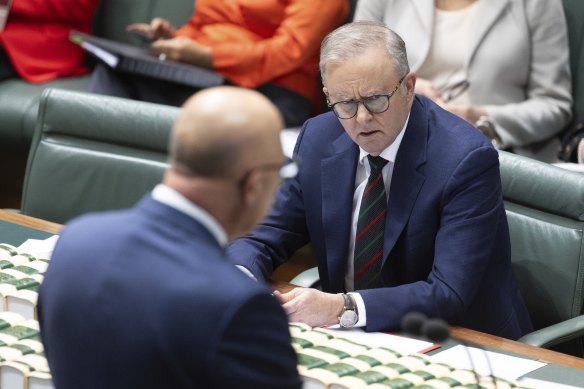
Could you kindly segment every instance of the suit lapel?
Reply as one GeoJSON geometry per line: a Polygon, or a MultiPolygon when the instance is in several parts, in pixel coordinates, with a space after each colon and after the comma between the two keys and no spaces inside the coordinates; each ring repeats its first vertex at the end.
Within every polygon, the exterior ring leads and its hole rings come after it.
{"type": "Polygon", "coordinates": [[[479,1],[478,6],[477,15],[480,15],[472,32],[471,39],[471,48],[469,57],[467,59],[466,67],[468,68],[472,60],[477,49],[487,33],[496,22],[506,7],[510,5],[510,0],[489,0],[487,1],[479,1]]]}
{"type": "Polygon", "coordinates": [[[408,221],[412,210],[425,179],[422,168],[426,161],[426,151],[428,139],[428,122],[424,108],[416,97],[413,104],[407,128],[397,154],[393,172],[388,202],[388,211],[385,229],[383,265],[408,221]]]}
{"type": "Polygon", "coordinates": [[[352,216],[352,207],[356,168],[358,156],[358,147],[345,132],[332,143],[333,155],[321,161],[322,195],[322,218],[329,276],[331,283],[331,290],[338,291],[343,290],[344,275],[346,270],[346,265],[352,216]]]}

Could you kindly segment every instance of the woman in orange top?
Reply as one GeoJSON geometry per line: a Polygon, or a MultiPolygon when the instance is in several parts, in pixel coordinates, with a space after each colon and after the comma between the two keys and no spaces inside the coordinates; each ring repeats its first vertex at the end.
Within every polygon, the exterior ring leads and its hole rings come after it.
{"type": "Polygon", "coordinates": [[[89,33],[93,15],[99,0],[13,0],[5,27],[0,33],[0,80],[13,77],[20,77],[30,82],[39,83],[61,77],[74,76],[86,73],[88,69],[83,66],[84,62],[83,49],[69,41],[69,33],[71,29],[89,33]]]}
{"type": "MultiPolygon", "coordinates": [[[[346,19],[349,8],[347,0],[234,0],[230,1],[196,0],[195,12],[187,24],[177,30],[165,20],[157,18],[149,24],[136,24],[129,26],[129,30],[151,34],[155,40],[150,47],[157,54],[163,54],[170,59],[190,63],[220,72],[231,84],[256,89],[265,94],[279,107],[288,126],[300,125],[310,114],[313,104],[319,100],[318,59],[320,44],[323,38],[346,19]]],[[[91,89],[96,92],[176,105],[180,105],[195,90],[174,84],[170,87],[152,79],[126,75],[122,77],[102,67],[98,71],[92,83],[91,89]],[[155,81],[155,88],[150,87],[155,81]]]]}

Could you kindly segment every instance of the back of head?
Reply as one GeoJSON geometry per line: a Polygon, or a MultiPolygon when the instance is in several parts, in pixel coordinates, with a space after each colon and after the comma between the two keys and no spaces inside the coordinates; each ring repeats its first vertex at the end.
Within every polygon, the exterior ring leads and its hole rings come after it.
{"type": "Polygon", "coordinates": [[[409,72],[409,67],[405,43],[399,35],[390,29],[383,23],[371,21],[359,21],[346,24],[336,29],[326,36],[321,45],[320,64],[320,69],[324,84],[326,85],[326,65],[330,63],[343,63],[360,55],[368,49],[374,47],[380,47],[386,49],[388,56],[393,60],[398,74],[405,74],[409,72]]]}
{"type": "Polygon", "coordinates": [[[224,177],[236,173],[238,168],[245,164],[245,160],[252,158],[264,147],[273,148],[274,140],[279,146],[279,133],[283,126],[280,114],[271,102],[263,95],[255,91],[236,87],[223,86],[207,89],[197,93],[186,102],[173,128],[170,146],[170,159],[171,167],[176,173],[198,177],[224,177]]]}

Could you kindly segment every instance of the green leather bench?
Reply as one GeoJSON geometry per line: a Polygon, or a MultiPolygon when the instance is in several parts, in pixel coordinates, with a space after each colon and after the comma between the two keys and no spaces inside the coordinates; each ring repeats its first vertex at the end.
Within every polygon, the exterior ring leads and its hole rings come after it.
{"type": "Polygon", "coordinates": [[[86,212],[125,208],[130,207],[160,182],[167,164],[167,145],[172,125],[179,112],[178,108],[112,97],[54,89],[46,89],[41,98],[38,121],[28,160],[23,191],[21,213],[63,224],[71,218],[86,212]]]}
{"type": "MultiPolygon", "coordinates": [[[[82,76],[57,80],[41,84],[32,84],[20,79],[10,79],[0,83],[0,150],[17,150],[28,151],[32,139],[37,116],[40,94],[47,88],[60,88],[76,91],[87,91],[89,76],[82,76]]],[[[126,33],[125,27],[132,22],[148,22],[156,16],[165,17],[177,26],[186,22],[194,10],[194,0],[102,0],[99,6],[94,19],[94,34],[100,36],[124,42],[137,43],[137,39],[126,33]]]]}
{"type": "Polygon", "coordinates": [[[552,348],[578,356],[584,356],[582,338],[584,331],[583,305],[584,301],[584,175],[502,151],[499,154],[503,193],[510,231],[513,269],[535,327],[540,330],[526,336],[521,341],[541,347],[552,348]],[[551,347],[573,338],[577,339],[558,346],[551,347]]]}

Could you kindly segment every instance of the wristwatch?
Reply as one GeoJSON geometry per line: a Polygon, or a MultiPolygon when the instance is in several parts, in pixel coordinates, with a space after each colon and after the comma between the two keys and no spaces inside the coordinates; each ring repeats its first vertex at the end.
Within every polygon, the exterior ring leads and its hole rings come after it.
{"type": "Polygon", "coordinates": [[[488,116],[482,114],[475,123],[475,127],[476,127],[488,138],[492,141],[495,146],[497,146],[502,142],[495,130],[495,126],[488,116]]]}
{"type": "Polygon", "coordinates": [[[354,299],[351,295],[347,294],[343,294],[344,302],[344,306],[338,318],[339,319],[339,323],[342,328],[350,328],[356,325],[358,321],[359,317],[358,316],[356,304],[354,299]]]}

